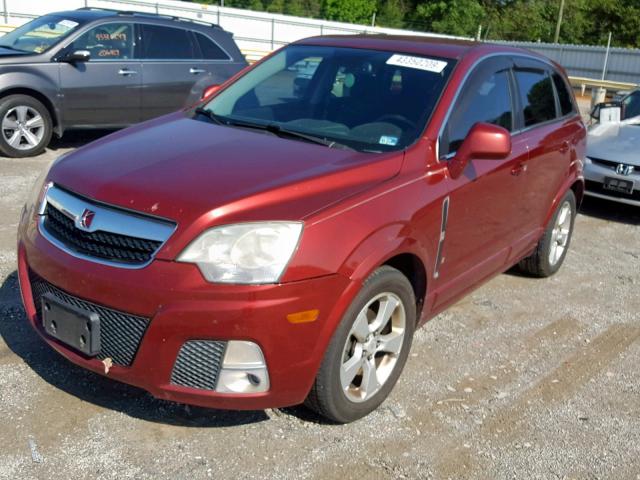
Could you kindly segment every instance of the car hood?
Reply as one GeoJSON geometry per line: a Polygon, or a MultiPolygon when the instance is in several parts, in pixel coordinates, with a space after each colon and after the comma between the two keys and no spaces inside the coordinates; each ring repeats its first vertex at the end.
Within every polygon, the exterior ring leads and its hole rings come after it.
{"type": "Polygon", "coordinates": [[[602,125],[598,125],[589,132],[587,146],[587,156],[589,157],[612,161],[636,166],[640,166],[640,156],[637,154],[640,149],[640,124],[626,123],[622,122],[602,125]]]}
{"type": "Polygon", "coordinates": [[[49,176],[51,181],[72,191],[109,204],[170,219],[177,222],[179,227],[197,222],[201,225],[235,221],[276,220],[281,219],[300,220],[336,202],[397,174],[402,164],[403,152],[388,154],[362,153],[276,137],[270,134],[217,125],[192,119],[180,112],[139,125],[103,138],[73,152],[54,165],[49,176]]]}

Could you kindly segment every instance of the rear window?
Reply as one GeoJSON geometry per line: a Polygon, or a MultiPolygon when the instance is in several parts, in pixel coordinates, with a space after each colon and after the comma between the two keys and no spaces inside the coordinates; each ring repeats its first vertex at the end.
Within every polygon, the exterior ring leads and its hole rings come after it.
{"type": "Polygon", "coordinates": [[[519,86],[520,102],[523,113],[525,127],[533,126],[556,118],[555,99],[551,80],[545,71],[531,70],[516,70],[515,75],[519,86]]]}
{"type": "Polygon", "coordinates": [[[553,79],[558,97],[562,116],[567,115],[573,112],[573,104],[571,99],[571,95],[567,87],[566,83],[563,79],[558,73],[553,73],[553,79]]]}
{"type": "Polygon", "coordinates": [[[215,43],[210,39],[204,35],[196,33],[195,35],[201,51],[202,55],[204,59],[217,60],[228,60],[229,56],[215,43]]]}
{"type": "Polygon", "coordinates": [[[142,37],[142,53],[141,58],[146,59],[164,59],[168,60],[183,59],[192,59],[196,58],[194,46],[189,31],[182,29],[153,25],[146,25],[141,25],[142,37]]]}

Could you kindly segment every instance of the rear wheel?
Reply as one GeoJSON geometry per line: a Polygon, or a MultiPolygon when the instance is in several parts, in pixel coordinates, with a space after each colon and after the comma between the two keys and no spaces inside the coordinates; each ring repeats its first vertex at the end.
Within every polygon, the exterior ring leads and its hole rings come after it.
{"type": "Polygon", "coordinates": [[[526,273],[539,277],[548,277],[558,271],[564,260],[570,244],[576,212],[576,200],[573,191],[569,190],[559,203],[554,215],[545,232],[532,255],[522,260],[519,264],[520,269],[526,273]]]}
{"type": "Polygon", "coordinates": [[[345,423],[359,419],[377,408],[389,394],[399,377],[408,356],[416,321],[415,299],[412,287],[407,278],[400,271],[388,266],[383,266],[377,270],[366,280],[361,291],[345,314],[330,343],[311,391],[305,405],[334,422],[345,423]]]}
{"type": "Polygon", "coordinates": [[[52,124],[51,117],[46,107],[39,100],[27,95],[10,95],[0,100],[0,151],[7,156],[15,158],[33,156],[43,152],[52,137],[52,124]]]}

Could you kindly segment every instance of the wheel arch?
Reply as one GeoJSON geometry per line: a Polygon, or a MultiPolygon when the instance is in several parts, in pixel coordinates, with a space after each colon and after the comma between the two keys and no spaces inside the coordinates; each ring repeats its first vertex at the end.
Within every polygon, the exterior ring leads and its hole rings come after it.
{"type": "Polygon", "coordinates": [[[11,95],[23,95],[30,96],[41,102],[47,109],[52,121],[53,131],[59,136],[61,136],[63,132],[63,128],[56,108],[52,100],[46,95],[36,89],[25,87],[11,87],[0,92],[0,100],[11,95]]]}
{"type": "Polygon", "coordinates": [[[354,250],[340,269],[340,273],[361,284],[378,268],[384,265],[394,267],[406,276],[413,288],[416,300],[416,319],[419,321],[427,296],[427,290],[429,274],[430,256],[426,248],[419,242],[407,234],[407,225],[403,223],[396,223],[382,228],[371,235],[354,250]]]}

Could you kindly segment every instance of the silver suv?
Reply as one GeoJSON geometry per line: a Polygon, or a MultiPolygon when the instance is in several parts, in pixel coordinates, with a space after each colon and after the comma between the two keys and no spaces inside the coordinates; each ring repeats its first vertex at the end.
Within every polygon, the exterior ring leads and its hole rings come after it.
{"type": "Polygon", "coordinates": [[[60,137],[67,129],[120,128],[177,110],[194,96],[194,90],[221,83],[245,67],[246,62],[230,33],[216,25],[173,17],[97,9],[81,9],[50,14],[37,18],[0,38],[0,151],[9,157],[25,157],[40,153],[48,144],[53,133],[60,137]]]}

